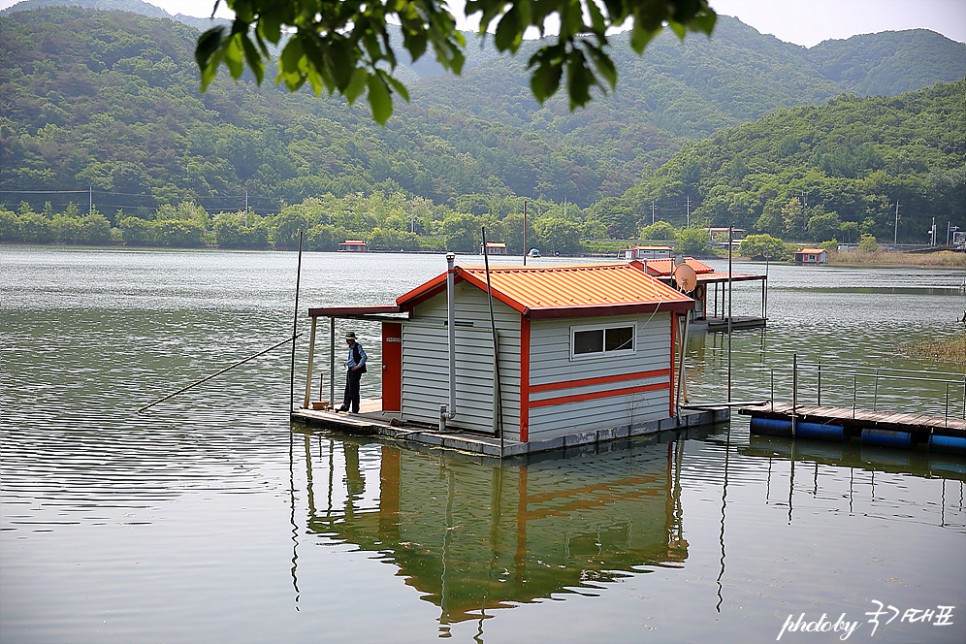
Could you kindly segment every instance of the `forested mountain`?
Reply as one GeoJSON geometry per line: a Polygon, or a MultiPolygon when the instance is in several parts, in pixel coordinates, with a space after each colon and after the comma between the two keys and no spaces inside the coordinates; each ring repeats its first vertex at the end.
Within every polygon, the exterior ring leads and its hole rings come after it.
{"type": "MultiPolygon", "coordinates": [[[[192,52],[199,31],[182,23],[127,12],[60,8],[3,13],[0,21],[0,199],[12,208],[25,199],[39,212],[45,201],[86,203],[90,195],[102,212],[153,213],[159,203],[197,202],[211,211],[242,209],[246,204],[263,215],[313,196],[396,191],[453,207],[476,203],[469,211],[480,215],[495,199],[513,196],[547,199],[584,208],[618,199],[638,209],[656,190],[657,170],[686,140],[697,140],[788,106],[820,104],[844,91],[895,93],[885,88],[921,87],[966,76],[966,46],[930,32],[916,31],[865,36],[806,49],[765,36],[734,19],[721,17],[712,39],[690,36],[683,43],[665,33],[640,58],[621,42],[614,43],[620,78],[618,90],[571,114],[562,96],[539,107],[530,95],[525,68],[528,44],[515,59],[496,58],[491,49],[470,47],[471,65],[462,78],[435,75],[431,63],[411,67],[411,104],[400,103],[386,128],[373,124],[365,105],[347,106],[340,98],[317,98],[307,91],[291,95],[270,85],[228,81],[225,73],[206,94],[201,94],[192,52]],[[65,197],[50,192],[76,190],[65,197]]],[[[699,212],[708,191],[694,181],[691,198],[699,212]]],[[[627,233],[627,226],[610,227],[611,234],[627,233]]],[[[662,208],[671,208],[671,196],[661,196],[662,208]]],[[[112,0],[137,9],[136,0],[112,0]]],[[[24,7],[54,0],[31,0],[24,7]]]]}
{"type": "Polygon", "coordinates": [[[942,231],[948,222],[961,223],[966,207],[966,79],[892,97],[839,96],[823,106],[807,106],[780,110],[754,122],[718,132],[706,140],[686,145],[671,161],[626,193],[613,209],[634,221],[634,213],[648,212],[656,202],[665,220],[684,226],[687,216],[692,224],[726,226],[732,224],[757,232],[795,239],[855,241],[861,232],[886,240],[924,241],[934,220],[942,231]],[[686,201],[691,205],[690,215],[684,210],[686,201]]]}

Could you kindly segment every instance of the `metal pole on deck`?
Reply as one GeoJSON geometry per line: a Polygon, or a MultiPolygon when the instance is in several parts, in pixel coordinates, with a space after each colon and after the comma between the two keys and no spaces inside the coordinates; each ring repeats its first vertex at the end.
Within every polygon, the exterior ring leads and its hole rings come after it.
{"type": "Polygon", "coordinates": [[[330,380],[330,406],[335,408],[335,323],[335,317],[330,317],[330,380]]]}
{"type": "Polygon", "coordinates": [[[295,297],[295,312],[293,320],[293,324],[291,356],[290,387],[290,413],[294,411],[294,384],[295,362],[299,299],[300,282],[300,278],[302,255],[303,231],[299,231],[299,240],[297,270],[296,288],[295,297]]]}
{"type": "Polygon", "coordinates": [[[526,266],[527,260],[528,249],[527,248],[527,202],[525,199],[524,203],[523,222],[523,265],[526,266]]]}
{"type": "Polygon", "coordinates": [[[793,403],[791,419],[791,425],[792,437],[795,438],[797,431],[796,413],[797,409],[797,390],[798,384],[797,361],[797,353],[793,355],[793,403]]]}
{"type": "Polygon", "coordinates": [[[487,292],[494,356],[494,371],[495,411],[498,431],[500,438],[500,453],[503,457],[504,437],[502,414],[502,405],[499,360],[499,349],[497,331],[495,325],[495,318],[493,304],[493,298],[490,277],[488,258],[488,253],[486,253],[486,244],[485,227],[481,226],[481,233],[484,252],[484,263],[487,287],[487,292]]]}
{"type": "Polygon", "coordinates": [[[728,380],[727,399],[730,404],[732,398],[732,356],[731,352],[732,346],[732,284],[733,286],[732,270],[733,225],[729,225],[729,232],[728,259],[728,321],[727,325],[728,339],[728,380]]]}
{"type": "MultiPolygon", "coordinates": [[[[313,316],[311,320],[311,329],[308,356],[308,363],[307,370],[305,394],[303,408],[309,408],[310,404],[312,379],[314,364],[314,354],[316,337],[317,321],[317,317],[313,316]]],[[[320,391],[320,401],[321,399],[321,389],[320,391]]]]}

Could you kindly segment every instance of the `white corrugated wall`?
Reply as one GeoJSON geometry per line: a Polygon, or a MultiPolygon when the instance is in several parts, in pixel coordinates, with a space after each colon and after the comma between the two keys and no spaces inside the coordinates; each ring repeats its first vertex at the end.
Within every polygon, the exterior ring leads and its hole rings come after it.
{"type": "MultiPolygon", "coordinates": [[[[456,285],[457,399],[457,415],[448,424],[455,428],[490,433],[494,431],[493,360],[489,309],[485,292],[460,282],[456,285]]],[[[416,307],[411,320],[403,324],[402,351],[402,416],[407,419],[435,424],[439,421],[439,405],[448,404],[448,354],[446,322],[446,294],[442,293],[416,307]]],[[[519,439],[519,385],[520,315],[494,299],[494,315],[500,343],[500,370],[505,438],[519,439]]]]}
{"type": "MultiPolygon", "coordinates": [[[[530,386],[562,384],[572,381],[626,374],[669,371],[671,358],[671,317],[669,313],[662,313],[642,319],[638,316],[621,316],[564,320],[534,321],[531,326],[531,351],[530,386]],[[612,325],[623,321],[634,322],[637,328],[637,348],[633,355],[575,360],[570,359],[570,331],[572,326],[612,325]]],[[[667,383],[669,388],[529,408],[529,440],[536,440],[664,418],[669,415],[671,377],[665,373],[654,377],[588,385],[567,386],[547,391],[531,392],[531,402],[646,385],[667,383]]]]}

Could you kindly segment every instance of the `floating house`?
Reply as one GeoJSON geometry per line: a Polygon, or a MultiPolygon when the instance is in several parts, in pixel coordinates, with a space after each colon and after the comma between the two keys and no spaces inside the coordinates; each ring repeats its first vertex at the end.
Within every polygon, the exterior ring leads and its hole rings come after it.
{"type": "Polygon", "coordinates": [[[680,263],[672,259],[647,260],[644,264],[648,274],[669,285],[676,283],[676,272],[681,271],[679,266],[684,265],[694,271],[695,285],[689,293],[696,304],[689,317],[692,323],[707,325],[709,330],[721,330],[728,326],[727,296],[729,282],[748,282],[758,281],[761,285],[761,315],[731,316],[731,328],[742,328],[764,326],[767,320],[767,275],[720,272],[692,257],[684,257],[680,263]]]}
{"type": "MultiPolygon", "coordinates": [[[[499,456],[532,452],[697,424],[695,417],[680,419],[681,357],[687,318],[695,300],[649,275],[642,262],[561,266],[463,267],[454,265],[450,254],[449,270],[397,298],[394,305],[308,309],[312,322],[305,404],[293,417],[300,420],[353,425],[357,420],[309,408],[317,319],[330,317],[330,336],[334,343],[336,318],[379,320],[382,327],[382,397],[377,413],[394,428],[406,425],[436,430],[440,435],[458,431],[500,437],[499,456]]],[[[478,445],[480,452],[491,453],[492,440],[478,445]]],[[[334,348],[330,354],[330,382],[334,379],[334,348]]],[[[384,433],[394,433],[378,424],[371,426],[384,433]]],[[[701,422],[721,419],[702,415],[701,422]]]]}
{"type": "Polygon", "coordinates": [[[825,250],[820,248],[805,248],[794,252],[794,261],[796,264],[811,265],[822,265],[827,263],[827,254],[825,250]]]}
{"type": "Polygon", "coordinates": [[[631,260],[669,259],[673,257],[673,252],[671,247],[667,246],[636,246],[620,250],[620,257],[631,260]]]}
{"type": "Polygon", "coordinates": [[[481,254],[491,255],[489,256],[498,255],[507,255],[507,248],[505,243],[499,242],[486,242],[485,247],[481,247],[481,254]]]}
{"type": "Polygon", "coordinates": [[[365,241],[359,240],[347,240],[339,244],[339,250],[349,252],[367,252],[367,245],[365,241]]]}

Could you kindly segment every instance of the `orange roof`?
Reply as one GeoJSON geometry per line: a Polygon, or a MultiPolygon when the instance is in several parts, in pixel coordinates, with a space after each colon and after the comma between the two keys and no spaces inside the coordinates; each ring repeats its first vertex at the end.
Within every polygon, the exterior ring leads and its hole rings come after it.
{"type": "MultiPolygon", "coordinates": [[[[694,302],[691,298],[647,275],[641,262],[528,267],[526,266],[494,267],[489,270],[493,297],[529,318],[585,317],[665,311],[683,312],[693,308],[694,302]]],[[[400,309],[406,310],[445,290],[446,272],[396,299],[400,309]]],[[[483,267],[458,267],[454,269],[456,283],[463,281],[487,292],[486,272],[483,267]]]]}
{"type": "Polygon", "coordinates": [[[826,251],[820,248],[804,248],[795,252],[798,254],[820,254],[826,251]]]}
{"type": "MultiPolygon", "coordinates": [[[[649,275],[661,277],[672,275],[675,267],[674,259],[670,258],[646,260],[646,268],[649,275]]],[[[713,268],[691,257],[684,257],[685,263],[692,267],[698,275],[715,272],[713,268]]]]}

